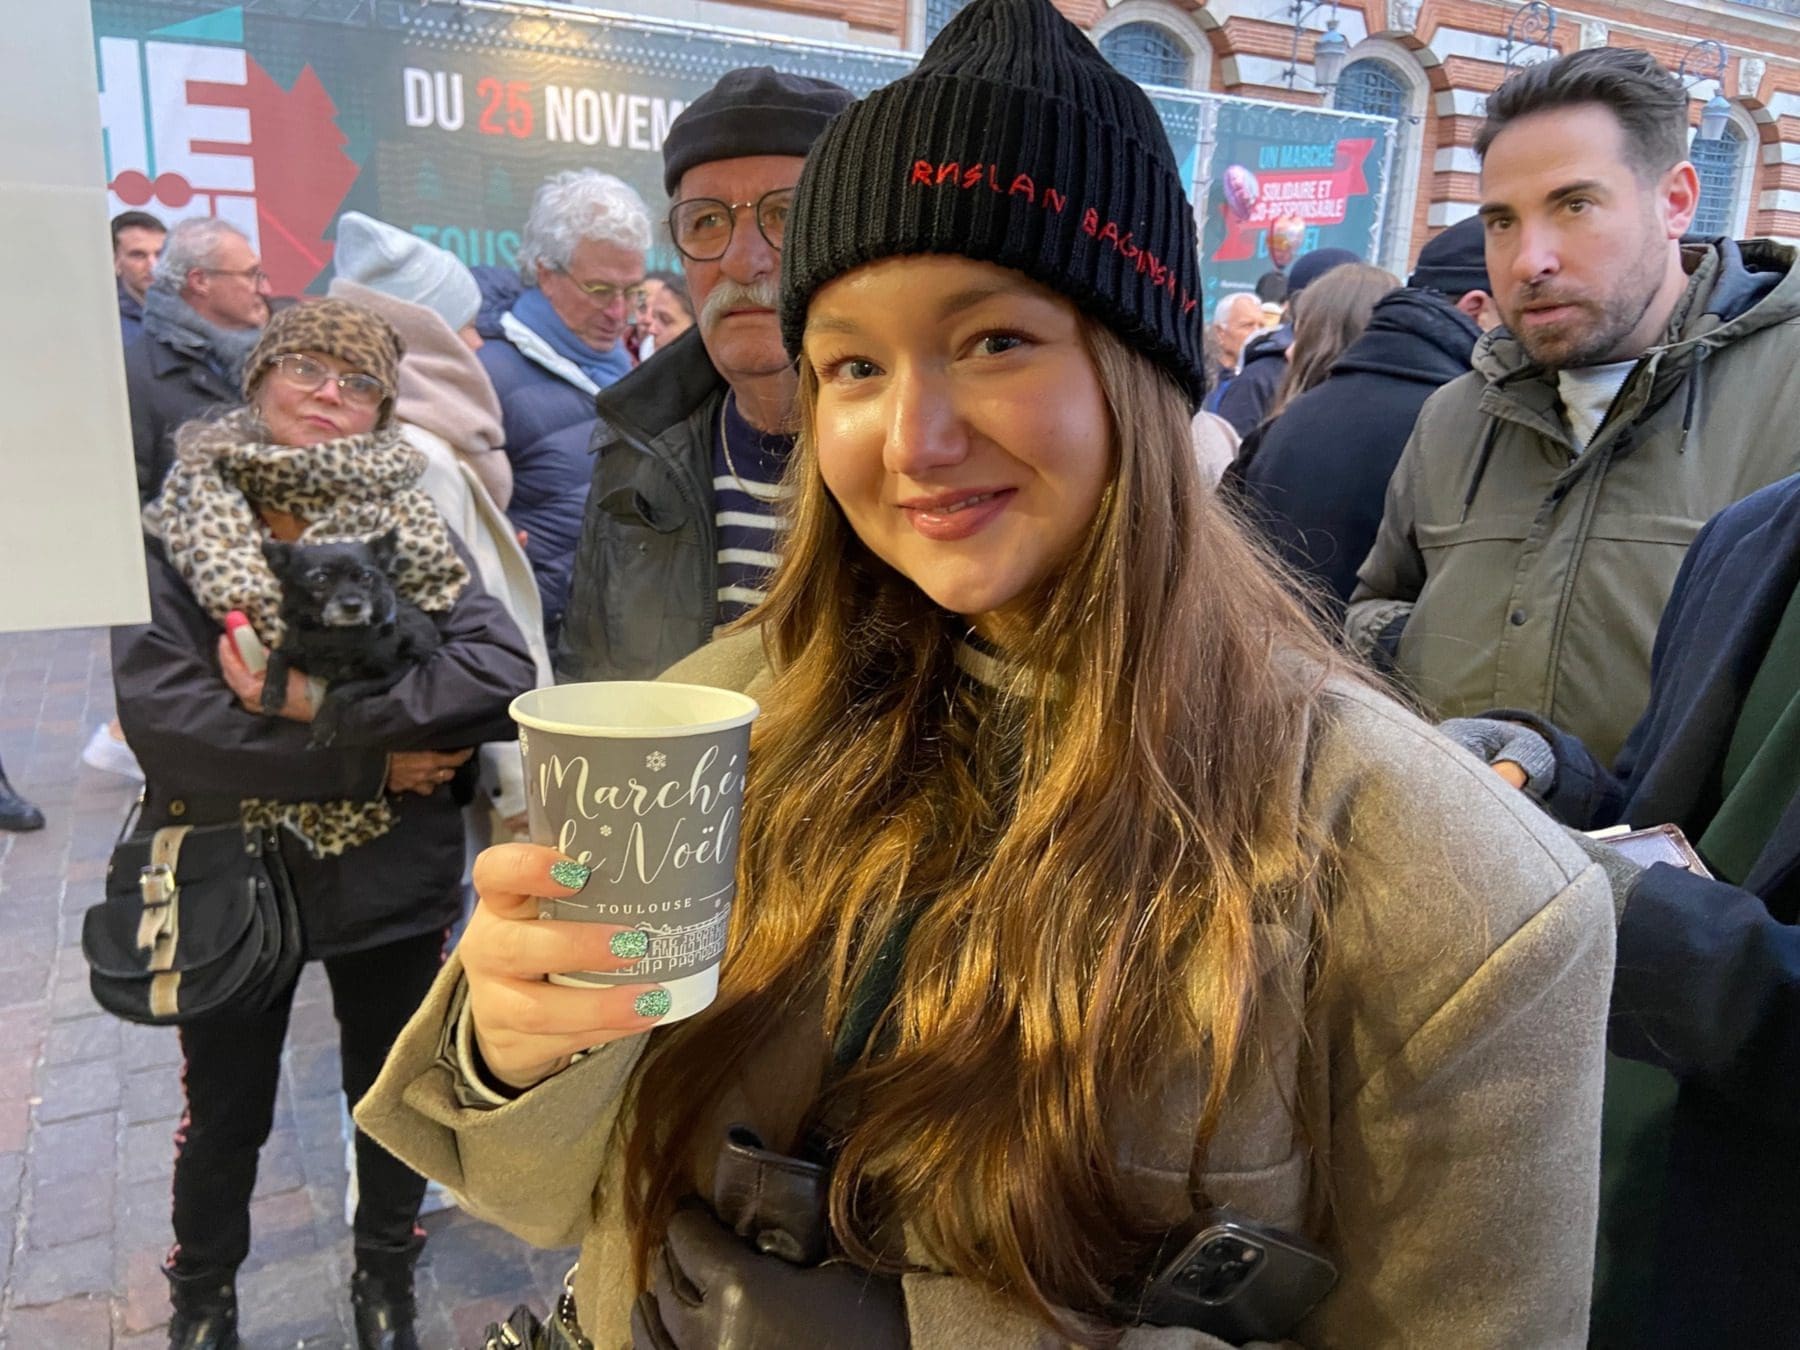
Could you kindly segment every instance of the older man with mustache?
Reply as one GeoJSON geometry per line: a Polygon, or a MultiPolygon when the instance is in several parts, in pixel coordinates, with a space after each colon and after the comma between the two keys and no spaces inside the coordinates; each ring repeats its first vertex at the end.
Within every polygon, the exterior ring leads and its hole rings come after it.
{"type": "Polygon", "coordinates": [[[775,310],[789,200],[812,141],[852,95],[828,82],[757,67],[730,72],[676,118],[664,143],[665,185],[673,202],[666,222],[699,316],[697,325],[599,396],[594,471],[556,663],[560,679],[648,678],[709,641],[714,631],[760,604],[784,515],[780,483],[793,442],[791,420],[798,375],[783,348],[775,310]]]}

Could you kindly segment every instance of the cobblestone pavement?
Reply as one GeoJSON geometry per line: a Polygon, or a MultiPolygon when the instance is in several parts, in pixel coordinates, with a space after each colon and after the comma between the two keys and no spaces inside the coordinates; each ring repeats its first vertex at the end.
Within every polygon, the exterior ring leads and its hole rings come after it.
{"type": "MultiPolygon", "coordinates": [[[[0,833],[0,1214],[12,1217],[0,1255],[0,1346],[20,1350],[158,1350],[166,1345],[167,1292],[158,1267],[167,1248],[172,1136],[182,1105],[175,1032],[122,1024],[92,1001],[78,944],[83,912],[99,895],[106,859],[136,785],[81,765],[79,754],[94,726],[113,713],[104,631],[0,635],[0,757],[14,786],[44,810],[48,827],[32,834],[0,833]]],[[[247,1350],[324,1349],[354,1345],[346,1292],[352,1254],[343,1214],[345,1176],[335,1029],[323,972],[314,965],[303,978],[294,1007],[274,1132],[263,1153],[253,1206],[254,1246],[239,1283],[242,1329],[247,1350]]],[[[450,1209],[425,1219],[431,1238],[419,1270],[422,1343],[431,1350],[473,1346],[482,1327],[525,1299],[540,1308],[568,1265],[569,1254],[538,1251],[450,1209]]]]}

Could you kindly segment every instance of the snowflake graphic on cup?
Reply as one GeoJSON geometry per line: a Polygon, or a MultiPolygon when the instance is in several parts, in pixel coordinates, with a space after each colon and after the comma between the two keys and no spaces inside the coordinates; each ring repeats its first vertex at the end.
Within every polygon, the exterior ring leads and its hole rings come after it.
{"type": "Polygon", "coordinates": [[[646,767],[653,772],[659,772],[667,765],[667,758],[661,751],[654,751],[646,756],[646,767]]]}

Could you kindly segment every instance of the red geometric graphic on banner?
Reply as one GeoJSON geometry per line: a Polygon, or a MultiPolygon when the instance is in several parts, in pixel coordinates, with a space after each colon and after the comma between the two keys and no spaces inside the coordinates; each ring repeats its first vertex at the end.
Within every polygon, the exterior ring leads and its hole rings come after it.
{"type": "MultiPolygon", "coordinates": [[[[326,268],[333,250],[324,236],[360,170],[342,150],[348,138],[336,125],[336,107],[310,64],[302,70],[291,90],[285,90],[253,59],[248,60],[243,88],[195,82],[188,87],[192,104],[245,107],[250,114],[250,155],[253,165],[262,264],[277,295],[299,295],[326,268]]],[[[242,154],[244,147],[195,141],[196,153],[242,154]]]]}

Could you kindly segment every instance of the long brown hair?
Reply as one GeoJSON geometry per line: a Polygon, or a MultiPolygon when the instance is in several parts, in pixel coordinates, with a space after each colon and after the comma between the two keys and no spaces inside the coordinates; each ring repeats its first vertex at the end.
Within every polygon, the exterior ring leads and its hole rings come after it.
{"type": "Polygon", "coordinates": [[[653,1037],[624,1112],[626,1202],[639,1284],[673,1207],[691,1187],[703,1119],[785,1018],[822,1005],[821,1064],[887,934],[915,915],[895,991],[861,1057],[826,1096],[853,1106],[838,1139],[831,1191],[832,1231],[854,1261],[893,1270],[898,1223],[947,1268],[1000,1293],[1083,1346],[1112,1344],[1105,1316],[1120,1282],[1148,1265],[1158,1236],[1131,1216],[1116,1163],[1125,1129],[1120,1112],[1185,1066],[1206,1082],[1200,1148],[1217,1125],[1235,1075],[1256,1048],[1264,922],[1318,937],[1327,860],[1294,791],[1322,681],[1342,663],[1197,474],[1187,401],[1170,379],[1101,326],[1084,320],[1084,335],[1109,404],[1115,477],[1077,554],[1045,585],[1033,636],[1008,656],[1023,674],[1010,691],[971,686],[956,665],[961,626],[861,544],[821,480],[811,422],[817,380],[802,360],[794,526],[760,620],[778,670],[755,731],[736,905],[718,999],[707,1012],[653,1037]]]}
{"type": "Polygon", "coordinates": [[[1292,399],[1321,383],[1335,363],[1367,327],[1375,304],[1400,285],[1398,277],[1384,270],[1364,263],[1347,263],[1334,268],[1304,290],[1294,303],[1293,338],[1289,364],[1267,415],[1270,420],[1281,413],[1292,399]]]}

